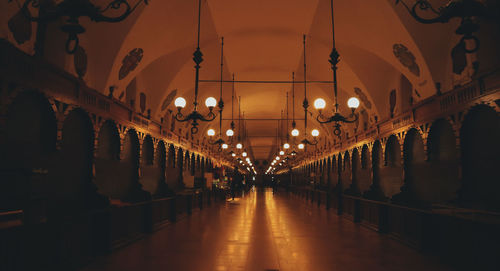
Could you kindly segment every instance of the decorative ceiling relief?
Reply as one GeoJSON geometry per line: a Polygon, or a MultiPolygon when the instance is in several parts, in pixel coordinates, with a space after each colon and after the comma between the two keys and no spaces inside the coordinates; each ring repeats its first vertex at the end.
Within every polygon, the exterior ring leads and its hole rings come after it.
{"type": "Polygon", "coordinates": [[[402,65],[409,69],[410,72],[417,76],[420,76],[420,69],[417,63],[416,62],[416,58],[414,55],[405,45],[401,44],[394,44],[393,47],[393,52],[396,58],[400,61],[402,65]]]}
{"type": "Polygon", "coordinates": [[[73,56],[75,70],[79,78],[82,79],[85,75],[87,71],[87,67],[88,61],[86,52],[83,47],[79,46],[78,47],[73,56]]]}
{"type": "Polygon", "coordinates": [[[368,98],[363,92],[360,88],[355,87],[354,90],[354,91],[358,97],[368,110],[372,108],[372,105],[368,98]]]}
{"type": "Polygon", "coordinates": [[[163,102],[161,107],[161,111],[164,111],[171,103],[177,94],[177,89],[174,89],[169,93],[163,102]]]}
{"type": "Polygon", "coordinates": [[[135,70],[135,69],[143,58],[143,49],[139,48],[136,48],[129,52],[129,53],[122,61],[122,65],[119,71],[119,80],[121,80],[127,76],[131,71],[135,70]]]}
{"type": "MultiPolygon", "coordinates": [[[[16,42],[20,45],[31,39],[32,33],[32,22],[24,15],[22,10],[19,10],[8,22],[8,27],[12,34],[16,42]]],[[[26,11],[29,12],[29,10],[26,11]]]]}

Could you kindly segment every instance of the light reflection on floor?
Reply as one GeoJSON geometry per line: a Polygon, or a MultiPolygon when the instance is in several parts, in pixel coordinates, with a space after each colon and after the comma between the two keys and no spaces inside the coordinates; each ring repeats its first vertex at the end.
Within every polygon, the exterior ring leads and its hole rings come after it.
{"type": "Polygon", "coordinates": [[[246,270],[253,271],[278,270],[282,271],[323,270],[429,270],[449,270],[433,260],[394,240],[337,216],[334,210],[328,211],[285,194],[274,194],[269,189],[265,192],[250,192],[243,198],[237,198],[195,212],[190,216],[106,257],[100,259],[84,270],[118,270],[122,271],[135,270],[246,270]]]}

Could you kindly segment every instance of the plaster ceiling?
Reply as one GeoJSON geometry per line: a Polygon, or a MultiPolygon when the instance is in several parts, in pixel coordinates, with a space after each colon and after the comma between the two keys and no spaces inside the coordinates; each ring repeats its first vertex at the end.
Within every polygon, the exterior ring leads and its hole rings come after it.
{"type": "MultiPolygon", "coordinates": [[[[345,102],[349,96],[361,96],[353,90],[358,88],[364,96],[363,105],[367,118],[360,121],[373,122],[375,117],[385,119],[390,115],[389,94],[392,89],[400,90],[403,77],[412,84],[411,94],[416,102],[435,94],[434,82],[442,81],[450,65],[449,51],[457,39],[453,32],[456,22],[431,27],[415,23],[401,6],[395,6],[392,0],[367,1],[363,0],[334,0],[337,48],[341,56],[339,67],[339,98],[342,112],[347,112],[345,102]],[[420,74],[413,73],[393,53],[394,44],[402,44],[414,57],[420,74]]],[[[332,46],[330,8],[330,0],[259,0],[245,1],[223,0],[202,0],[201,49],[205,57],[200,72],[200,79],[216,80],[220,79],[220,37],[225,37],[223,78],[228,81],[234,73],[237,80],[290,80],[293,71],[297,81],[303,80],[303,55],[302,34],[307,36],[307,72],[309,80],[331,81],[332,75],[328,59],[332,46]]],[[[138,10],[125,21],[117,24],[98,24],[82,20],[87,32],[81,36],[81,43],[89,55],[89,72],[84,79],[89,85],[106,94],[110,86],[116,86],[118,96],[134,81],[136,91],[136,101],[141,92],[145,93],[147,106],[155,119],[169,118],[169,110],[175,110],[172,105],[162,108],[165,99],[174,89],[189,102],[193,100],[194,76],[192,54],[196,48],[197,0],[156,0],[138,10]],[[140,48],[144,51],[142,61],[121,81],[118,76],[124,57],[135,48],[140,48]]],[[[235,84],[235,97],[242,96],[241,109],[247,119],[267,119],[246,121],[245,126],[248,137],[247,147],[256,159],[269,159],[275,151],[278,120],[286,107],[285,94],[291,91],[291,84],[241,84],[235,84]]],[[[333,104],[332,85],[312,83],[308,85],[308,98],[311,105],[316,97],[326,98],[329,110],[333,104]]],[[[298,127],[302,131],[304,114],[302,110],[303,83],[295,85],[295,108],[298,127]]],[[[223,84],[223,96],[226,106],[224,112],[224,130],[229,127],[231,115],[231,84],[223,84]]],[[[321,130],[323,146],[334,139],[329,125],[320,125],[310,116],[308,131],[316,127],[321,130]]],[[[200,100],[212,95],[219,99],[220,83],[200,83],[200,100]]],[[[54,49],[49,55],[55,63],[68,68],[70,59],[59,56],[54,49]]],[[[203,141],[207,128],[218,128],[218,124],[210,123],[202,126],[196,139],[203,141]]],[[[345,131],[353,133],[353,126],[345,125],[345,131]]],[[[238,102],[234,102],[234,116],[237,117],[238,102]]],[[[396,110],[400,110],[405,101],[399,101],[396,110]]],[[[186,125],[177,125],[175,129],[185,129],[186,125]]],[[[292,101],[288,103],[291,118],[292,101]]],[[[8,15],[14,9],[9,5],[8,15]]],[[[192,110],[189,106],[184,111],[192,110]]]]}

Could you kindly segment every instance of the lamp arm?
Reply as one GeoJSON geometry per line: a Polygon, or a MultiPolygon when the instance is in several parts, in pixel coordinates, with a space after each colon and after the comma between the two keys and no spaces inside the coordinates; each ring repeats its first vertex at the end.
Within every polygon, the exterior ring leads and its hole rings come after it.
{"type": "Polygon", "coordinates": [[[145,5],[148,5],[149,1],[150,0],[139,0],[132,8],[131,5],[125,0],[114,0],[105,8],[97,11],[99,12],[92,17],[91,17],[94,21],[98,22],[102,21],[107,22],[118,22],[122,21],[135,11],[135,10],[140,4],[144,2],[145,5]],[[123,4],[125,7],[125,9],[123,13],[119,16],[115,17],[108,17],[103,15],[103,13],[110,9],[114,9],[116,10],[120,9],[123,4]]]}
{"type": "MultiPolygon", "coordinates": [[[[34,22],[47,21],[53,21],[60,17],[61,17],[62,13],[60,9],[57,8],[53,9],[48,9],[42,6],[41,8],[40,0],[26,0],[23,5],[19,4],[19,0],[16,0],[16,2],[23,14],[27,19],[34,22]],[[29,11],[29,6],[31,3],[31,7],[40,9],[40,8],[44,9],[44,15],[41,17],[33,17],[29,11]]],[[[9,0],[10,3],[13,0],[9,0]]]]}
{"type": "Polygon", "coordinates": [[[431,24],[439,22],[441,23],[445,23],[449,21],[449,16],[446,16],[446,12],[444,12],[446,8],[442,8],[438,10],[432,7],[432,5],[426,0],[417,0],[411,8],[402,0],[396,0],[396,5],[401,3],[414,18],[416,20],[421,23],[426,24],[431,24]],[[430,11],[436,15],[436,17],[428,19],[421,17],[418,13],[417,9],[423,11],[430,11]]]}
{"type": "Polygon", "coordinates": [[[175,115],[175,119],[180,122],[185,122],[190,120],[189,117],[184,118],[183,114],[182,113],[178,113],[175,115]]]}

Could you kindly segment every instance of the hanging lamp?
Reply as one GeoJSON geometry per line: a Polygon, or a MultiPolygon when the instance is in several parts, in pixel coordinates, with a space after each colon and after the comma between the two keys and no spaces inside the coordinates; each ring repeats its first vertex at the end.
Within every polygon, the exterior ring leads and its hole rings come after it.
{"type": "Polygon", "coordinates": [[[193,60],[195,63],[195,76],[194,101],[193,103],[194,107],[193,111],[186,116],[182,115],[182,110],[186,105],[186,100],[182,97],[177,97],[174,103],[178,111],[175,116],[175,120],[182,122],[186,122],[191,121],[191,134],[196,134],[198,130],[199,121],[208,122],[213,121],[216,117],[215,113],[212,112],[217,103],[216,99],[212,97],[206,98],[205,104],[209,110],[209,113],[205,116],[204,116],[198,112],[198,103],[199,81],[199,74],[200,64],[203,60],[203,55],[199,47],[200,39],[201,10],[201,0],[199,0],[198,11],[198,28],[197,43],[197,47],[193,55],[193,60]]]}
{"type": "Polygon", "coordinates": [[[331,116],[325,116],[322,111],[326,106],[325,100],[321,98],[316,99],[314,103],[314,107],[318,110],[319,113],[316,119],[320,123],[334,123],[334,129],[333,131],[336,136],[340,137],[341,131],[341,123],[353,123],[358,120],[358,116],[354,111],[359,107],[360,103],[356,97],[352,97],[348,100],[347,105],[351,110],[351,114],[346,117],[340,114],[339,110],[338,97],[338,93],[337,66],[340,60],[339,58],[340,56],[336,48],[335,43],[334,19],[333,8],[333,0],[331,0],[331,13],[332,35],[333,46],[329,61],[333,72],[333,85],[335,104],[334,114],[331,116]]]}

